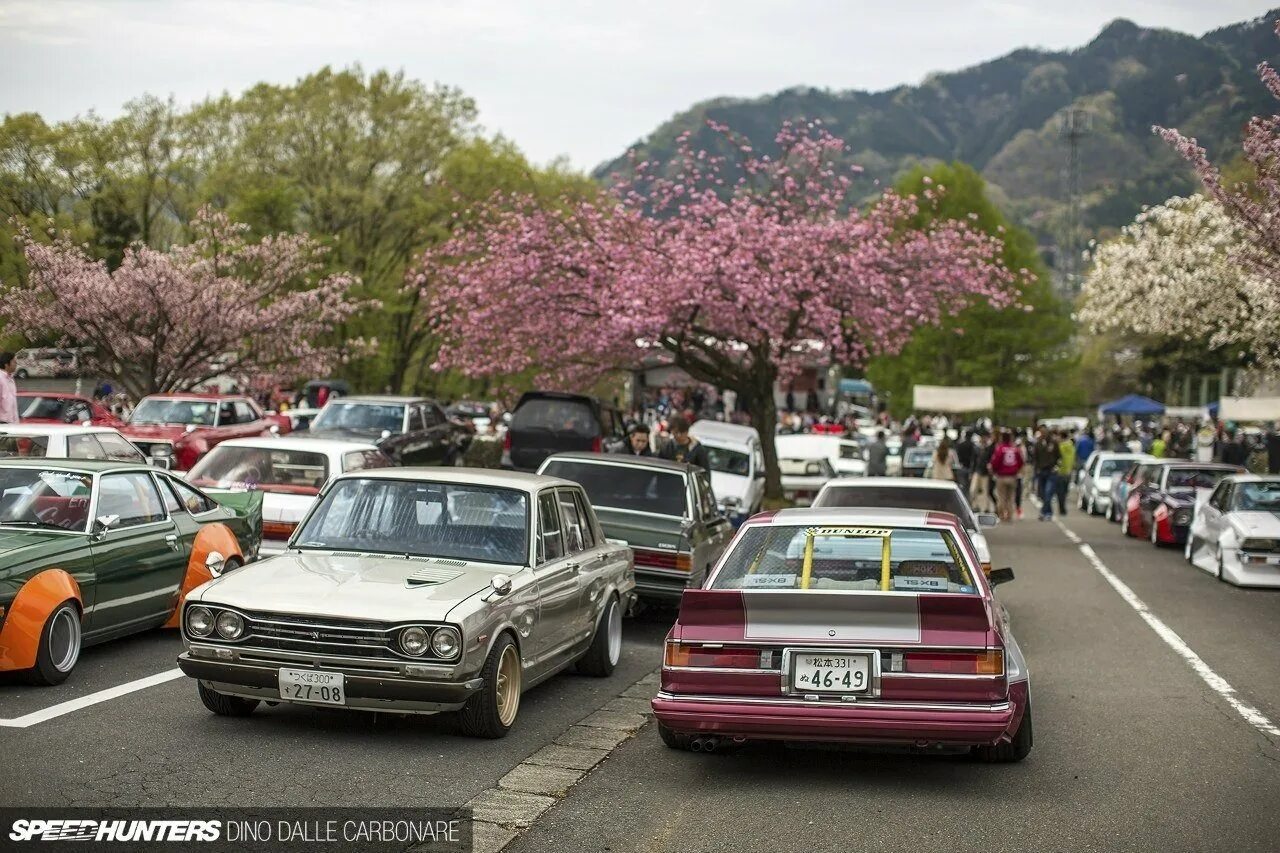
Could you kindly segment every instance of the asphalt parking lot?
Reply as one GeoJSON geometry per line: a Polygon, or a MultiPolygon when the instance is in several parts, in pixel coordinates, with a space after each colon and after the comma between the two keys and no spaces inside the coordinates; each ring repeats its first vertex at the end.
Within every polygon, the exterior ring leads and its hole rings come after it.
{"type": "MultiPolygon", "coordinates": [[[[1001,590],[1032,671],[1036,746],[1020,765],[983,765],[965,759],[761,745],[729,755],[679,754],[663,747],[651,723],[622,744],[506,848],[517,851],[963,850],[1274,850],[1280,834],[1280,737],[1244,717],[1237,705],[1251,708],[1273,726],[1280,717],[1279,592],[1234,589],[1187,565],[1179,552],[1121,538],[1117,526],[1073,514],[1065,528],[1028,519],[991,532],[996,566],[1013,565],[1019,579],[1001,590]],[[1152,627],[1140,609],[1176,636],[1218,681],[1214,682],[1152,627]],[[1086,545],[1141,606],[1137,610],[1082,552],[1086,545]]],[[[156,632],[88,650],[71,681],[54,689],[0,681],[0,721],[39,720],[20,727],[0,724],[0,754],[6,756],[0,798],[9,805],[462,805],[625,690],[656,667],[670,613],[627,621],[623,662],[608,680],[564,674],[526,694],[517,727],[502,741],[461,738],[446,719],[277,706],[243,719],[214,718],[198,701],[192,681],[179,677],[79,708],[63,704],[172,669],[179,642],[173,633],[156,632]]]]}

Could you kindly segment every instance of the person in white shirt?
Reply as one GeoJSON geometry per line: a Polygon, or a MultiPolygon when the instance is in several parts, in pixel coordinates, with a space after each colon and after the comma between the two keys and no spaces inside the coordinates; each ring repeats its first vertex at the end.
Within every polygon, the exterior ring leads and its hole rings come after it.
{"type": "Polygon", "coordinates": [[[16,358],[14,352],[0,352],[0,423],[6,423],[15,424],[19,422],[18,405],[16,397],[16,385],[12,375],[17,370],[16,358]]]}

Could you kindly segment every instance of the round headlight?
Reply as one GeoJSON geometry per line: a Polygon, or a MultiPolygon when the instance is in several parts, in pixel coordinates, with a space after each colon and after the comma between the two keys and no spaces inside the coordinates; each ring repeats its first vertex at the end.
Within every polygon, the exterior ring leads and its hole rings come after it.
{"type": "Polygon", "coordinates": [[[244,630],[244,621],[240,615],[231,611],[222,611],[216,619],[216,629],[218,634],[226,640],[236,640],[241,636],[244,630]]]}
{"type": "Polygon", "coordinates": [[[447,659],[456,656],[461,646],[461,636],[456,629],[449,627],[444,627],[435,631],[431,640],[431,647],[434,654],[441,658],[447,659]]]}
{"type": "Polygon", "coordinates": [[[407,654],[415,656],[421,656],[428,648],[429,634],[424,628],[412,626],[401,631],[399,641],[401,649],[407,654]]]}
{"type": "Polygon", "coordinates": [[[194,606],[187,609],[186,614],[186,624],[189,633],[194,636],[205,637],[211,634],[214,628],[214,620],[211,611],[207,608],[200,606],[194,606]]]}

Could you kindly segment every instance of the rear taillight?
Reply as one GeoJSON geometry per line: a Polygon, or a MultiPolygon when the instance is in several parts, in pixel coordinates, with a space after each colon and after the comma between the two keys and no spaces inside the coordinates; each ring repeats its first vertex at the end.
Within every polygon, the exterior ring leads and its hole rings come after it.
{"type": "Polygon", "coordinates": [[[599,453],[603,452],[603,440],[601,436],[597,436],[592,439],[591,448],[590,447],[591,452],[599,453]]]}
{"type": "MultiPolygon", "coordinates": [[[[689,667],[743,669],[762,669],[762,650],[758,648],[744,647],[719,647],[700,644],[684,644],[676,642],[667,642],[664,661],[666,667],[689,667]]],[[[773,652],[767,652],[771,658],[773,652]]]]}
{"type": "Polygon", "coordinates": [[[998,675],[1004,672],[1003,652],[999,650],[988,650],[979,652],[906,652],[903,656],[903,671],[908,673],[929,674],[987,675],[998,675]]]}
{"type": "Polygon", "coordinates": [[[292,522],[268,522],[264,521],[262,524],[263,537],[269,539],[286,540],[291,537],[296,527],[296,523],[292,522]]]}
{"type": "Polygon", "coordinates": [[[635,566],[644,567],[670,569],[687,572],[691,570],[692,564],[691,554],[685,553],[659,551],[638,548],[633,549],[635,566]]]}

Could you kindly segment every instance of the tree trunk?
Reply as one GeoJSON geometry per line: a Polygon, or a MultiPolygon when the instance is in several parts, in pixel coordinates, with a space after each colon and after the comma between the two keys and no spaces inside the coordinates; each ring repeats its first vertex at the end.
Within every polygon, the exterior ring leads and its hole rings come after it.
{"type": "Polygon", "coordinates": [[[767,392],[762,395],[756,392],[745,395],[745,403],[749,406],[752,425],[759,433],[765,470],[765,498],[777,500],[783,497],[776,447],[777,414],[775,401],[770,382],[767,392]]]}

